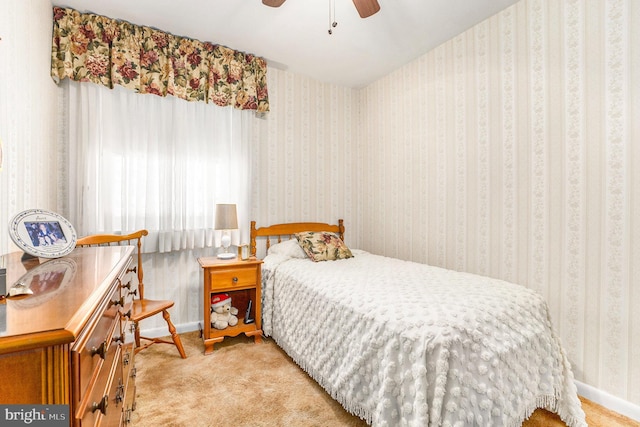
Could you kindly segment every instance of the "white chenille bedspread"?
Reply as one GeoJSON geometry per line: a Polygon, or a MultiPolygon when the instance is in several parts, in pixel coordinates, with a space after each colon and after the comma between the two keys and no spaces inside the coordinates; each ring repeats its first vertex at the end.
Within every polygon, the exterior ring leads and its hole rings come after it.
{"type": "Polygon", "coordinates": [[[320,262],[275,255],[266,256],[263,266],[263,330],[347,410],[375,426],[519,426],[538,407],[557,413],[568,426],[586,426],[585,416],[578,398],[570,364],[552,328],[546,303],[537,293],[524,287],[498,280],[380,256],[354,250],[354,259],[320,262]]]}

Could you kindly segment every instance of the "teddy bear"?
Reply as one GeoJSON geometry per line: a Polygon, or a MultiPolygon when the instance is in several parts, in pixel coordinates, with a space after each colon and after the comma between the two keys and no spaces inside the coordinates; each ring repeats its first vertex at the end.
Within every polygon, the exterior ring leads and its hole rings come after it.
{"type": "Polygon", "coordinates": [[[211,297],[211,327],[218,329],[224,329],[228,327],[237,325],[238,321],[237,316],[238,312],[237,308],[231,306],[231,298],[228,294],[224,293],[222,294],[216,294],[211,297]]]}

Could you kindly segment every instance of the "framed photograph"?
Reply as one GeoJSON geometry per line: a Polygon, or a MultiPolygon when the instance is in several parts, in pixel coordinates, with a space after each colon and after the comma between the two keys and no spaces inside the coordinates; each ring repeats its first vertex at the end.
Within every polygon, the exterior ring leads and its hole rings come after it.
{"type": "Polygon", "coordinates": [[[9,234],[15,244],[26,253],[33,256],[44,258],[57,258],[62,257],[70,253],[75,247],[77,236],[74,228],[68,220],[56,213],[40,209],[31,209],[19,213],[10,221],[9,228],[9,234]]]}
{"type": "Polygon", "coordinates": [[[242,260],[248,260],[250,256],[249,251],[249,245],[246,244],[238,246],[238,258],[242,260]]]}

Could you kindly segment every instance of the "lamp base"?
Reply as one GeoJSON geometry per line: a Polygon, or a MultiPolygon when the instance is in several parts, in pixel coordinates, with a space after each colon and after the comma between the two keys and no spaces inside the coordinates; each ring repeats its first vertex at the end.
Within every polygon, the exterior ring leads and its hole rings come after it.
{"type": "Polygon", "coordinates": [[[236,254],[228,252],[224,252],[217,255],[218,258],[221,259],[231,259],[236,257],[236,254]]]}

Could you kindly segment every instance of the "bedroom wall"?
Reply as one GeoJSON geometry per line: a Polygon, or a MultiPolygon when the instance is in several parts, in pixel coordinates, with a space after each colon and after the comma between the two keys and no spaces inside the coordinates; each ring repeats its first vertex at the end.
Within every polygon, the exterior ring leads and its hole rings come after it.
{"type": "Polygon", "coordinates": [[[302,221],[335,222],[340,218],[344,219],[347,229],[346,242],[355,241],[356,237],[349,229],[356,223],[357,178],[360,171],[354,168],[356,152],[357,112],[355,105],[355,90],[321,82],[277,68],[269,67],[267,76],[271,109],[266,118],[255,123],[253,144],[252,211],[251,218],[255,219],[258,227],[277,223],[302,221]]]}
{"type": "Polygon", "coordinates": [[[552,319],[572,363],[576,379],[639,406],[640,402],[640,192],[640,44],[640,2],[629,0],[550,1],[524,0],[455,38],[361,91],[358,101],[362,107],[355,167],[362,175],[358,182],[358,208],[351,224],[358,228],[359,246],[373,252],[496,277],[523,284],[542,293],[549,303],[552,319]]]}
{"type": "Polygon", "coordinates": [[[57,102],[55,85],[50,77],[51,28],[52,24],[51,5],[50,1],[34,0],[3,0],[0,16],[0,137],[3,159],[0,174],[0,254],[18,250],[8,236],[7,223],[17,213],[28,208],[41,208],[55,210],[57,205],[56,180],[58,173],[58,164],[55,160],[57,155],[54,144],[57,127],[56,107],[57,102]]]}

